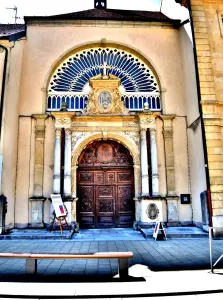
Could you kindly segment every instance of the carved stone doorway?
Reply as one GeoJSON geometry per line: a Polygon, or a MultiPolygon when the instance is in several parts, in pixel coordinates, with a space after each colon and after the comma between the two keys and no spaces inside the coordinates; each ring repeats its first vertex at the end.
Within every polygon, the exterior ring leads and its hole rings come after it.
{"type": "Polygon", "coordinates": [[[135,211],[134,203],[133,199],[134,195],[134,183],[133,160],[128,150],[122,145],[114,141],[95,141],[87,146],[82,152],[78,160],[77,183],[78,200],[77,213],[77,218],[81,228],[98,228],[121,227],[132,227],[134,219],[135,211]]]}

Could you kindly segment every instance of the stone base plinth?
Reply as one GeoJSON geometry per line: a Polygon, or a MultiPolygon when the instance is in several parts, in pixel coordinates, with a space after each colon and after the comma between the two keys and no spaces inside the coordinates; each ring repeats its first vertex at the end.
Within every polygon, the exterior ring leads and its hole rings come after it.
{"type": "Polygon", "coordinates": [[[212,217],[213,225],[213,234],[215,237],[219,237],[221,236],[222,238],[223,234],[223,216],[214,216],[212,217]]]}
{"type": "Polygon", "coordinates": [[[153,226],[157,221],[166,222],[167,218],[166,209],[166,200],[160,197],[152,198],[152,197],[148,199],[149,198],[143,198],[142,196],[141,203],[141,208],[140,212],[141,214],[140,223],[141,225],[139,226],[153,226]]]}
{"type": "Polygon", "coordinates": [[[179,226],[179,216],[178,203],[179,197],[175,196],[168,196],[170,197],[166,197],[167,203],[167,226],[171,226],[176,227],[174,226],[179,226]]]}
{"type": "Polygon", "coordinates": [[[47,199],[44,197],[34,197],[29,199],[31,203],[31,222],[29,225],[29,227],[34,228],[43,228],[44,226],[44,201],[47,199]]]}

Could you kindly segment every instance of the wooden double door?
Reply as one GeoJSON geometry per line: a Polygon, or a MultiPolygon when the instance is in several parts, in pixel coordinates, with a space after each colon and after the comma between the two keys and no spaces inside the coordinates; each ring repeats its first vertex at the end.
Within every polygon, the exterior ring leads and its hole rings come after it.
{"type": "Polygon", "coordinates": [[[93,152],[96,158],[94,167],[92,167],[92,156],[90,155],[91,151],[85,150],[86,155],[81,156],[87,158],[80,160],[77,177],[78,203],[78,209],[77,214],[79,223],[82,228],[98,228],[121,227],[130,227],[133,225],[134,217],[134,179],[132,163],[132,158],[125,159],[129,154],[127,148],[122,155],[118,157],[122,157],[120,166],[118,158],[113,164],[111,158],[117,158],[118,154],[116,150],[122,151],[123,149],[113,147],[115,142],[96,142],[93,146],[94,150],[93,152]],[[112,155],[106,153],[108,151],[113,151],[112,155]],[[91,163],[86,164],[87,160],[91,163]],[[108,158],[110,163],[108,165],[108,158]],[[100,159],[98,161],[98,155],[100,159]]]}

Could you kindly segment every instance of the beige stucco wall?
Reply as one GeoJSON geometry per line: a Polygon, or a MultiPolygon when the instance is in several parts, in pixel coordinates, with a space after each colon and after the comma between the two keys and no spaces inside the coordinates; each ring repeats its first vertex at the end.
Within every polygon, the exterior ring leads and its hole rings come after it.
{"type": "MultiPolygon", "coordinates": [[[[189,169],[188,160],[188,143],[186,129],[186,117],[179,117],[174,119],[173,124],[173,134],[174,156],[175,173],[176,191],[177,195],[190,193],[189,169]]],[[[192,221],[192,210],[190,204],[181,204],[179,200],[178,205],[179,213],[179,217],[180,221],[192,221]]]]}
{"type": "Polygon", "coordinates": [[[200,117],[198,106],[198,101],[196,81],[194,56],[192,40],[184,27],[181,27],[180,32],[180,39],[182,52],[183,70],[182,76],[184,77],[185,87],[186,119],[186,128],[188,136],[188,141],[187,143],[189,159],[189,183],[188,192],[191,193],[191,200],[193,211],[193,221],[197,224],[202,221],[201,208],[200,193],[207,189],[206,184],[205,166],[204,159],[203,145],[201,133],[201,127],[199,119],[200,117]]]}
{"type": "Polygon", "coordinates": [[[19,103],[20,89],[22,68],[23,54],[24,41],[21,40],[15,43],[14,48],[12,44],[9,50],[7,69],[6,84],[4,106],[3,115],[2,138],[2,151],[3,159],[2,182],[2,193],[7,197],[8,205],[8,212],[6,215],[6,222],[9,227],[14,226],[14,212],[15,190],[16,173],[17,151],[18,127],[18,119],[19,103]]]}

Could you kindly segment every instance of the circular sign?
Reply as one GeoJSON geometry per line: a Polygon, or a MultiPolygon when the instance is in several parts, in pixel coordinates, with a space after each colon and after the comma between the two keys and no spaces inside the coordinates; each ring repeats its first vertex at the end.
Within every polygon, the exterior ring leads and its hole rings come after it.
{"type": "Polygon", "coordinates": [[[113,158],[113,153],[112,146],[108,144],[104,143],[102,144],[98,147],[98,157],[99,161],[104,162],[108,162],[112,160],[113,158]]]}
{"type": "Polygon", "coordinates": [[[149,219],[150,218],[152,220],[158,219],[157,218],[159,214],[159,210],[156,204],[154,203],[150,203],[147,208],[146,212],[149,219]]]}
{"type": "Polygon", "coordinates": [[[98,99],[100,107],[106,110],[107,109],[111,107],[112,102],[112,98],[111,94],[107,91],[103,91],[99,94],[99,98],[98,99]]]}

